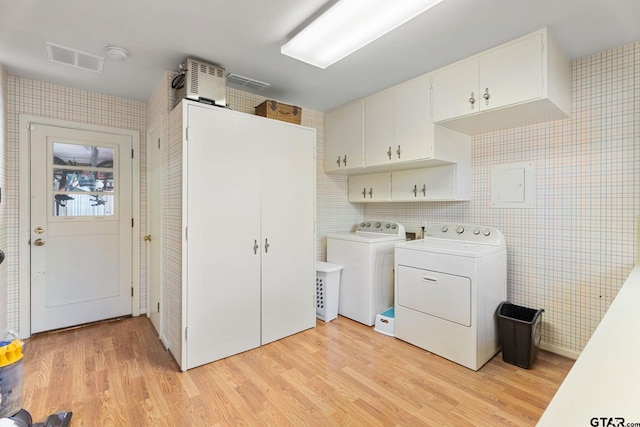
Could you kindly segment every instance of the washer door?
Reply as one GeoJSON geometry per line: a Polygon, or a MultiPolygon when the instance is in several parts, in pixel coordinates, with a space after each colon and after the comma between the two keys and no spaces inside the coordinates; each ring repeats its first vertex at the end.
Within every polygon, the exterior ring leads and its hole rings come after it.
{"type": "Polygon", "coordinates": [[[398,279],[396,284],[398,288],[397,295],[399,305],[417,311],[465,326],[471,326],[471,278],[399,265],[398,270],[398,279]]]}

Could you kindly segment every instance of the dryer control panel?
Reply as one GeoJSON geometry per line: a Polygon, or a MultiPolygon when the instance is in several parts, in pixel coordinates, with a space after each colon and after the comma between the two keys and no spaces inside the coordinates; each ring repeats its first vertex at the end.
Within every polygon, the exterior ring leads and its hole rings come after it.
{"type": "Polygon", "coordinates": [[[366,220],[358,224],[357,228],[356,233],[377,233],[387,235],[404,237],[406,233],[403,225],[393,221],[374,220],[370,221],[366,220]]]}
{"type": "Polygon", "coordinates": [[[505,244],[504,237],[500,231],[492,227],[463,224],[437,224],[429,227],[426,233],[426,237],[445,239],[473,243],[499,246],[505,244]]]}

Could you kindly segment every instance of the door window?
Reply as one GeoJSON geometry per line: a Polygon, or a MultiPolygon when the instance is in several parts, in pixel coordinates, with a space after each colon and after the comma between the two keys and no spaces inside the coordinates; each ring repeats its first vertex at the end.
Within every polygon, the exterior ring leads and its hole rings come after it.
{"type": "Polygon", "coordinates": [[[115,205],[117,198],[117,175],[114,161],[117,157],[117,146],[110,147],[69,143],[53,142],[51,147],[50,166],[52,181],[50,188],[52,192],[52,204],[51,217],[66,217],[111,216],[116,215],[115,205]]]}

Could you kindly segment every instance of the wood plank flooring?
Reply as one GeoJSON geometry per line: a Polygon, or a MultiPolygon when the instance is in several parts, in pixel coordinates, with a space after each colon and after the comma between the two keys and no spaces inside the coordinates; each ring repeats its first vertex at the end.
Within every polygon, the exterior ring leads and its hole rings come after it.
{"type": "Polygon", "coordinates": [[[526,370],[503,362],[500,353],[479,371],[475,372],[399,340],[379,334],[370,328],[342,317],[328,323],[318,321],[315,328],[250,351],[182,373],[169,353],[162,346],[149,320],[144,316],[33,337],[28,340],[25,353],[23,405],[37,421],[43,421],[48,414],[62,410],[73,411],[72,427],[93,426],[335,426],[533,426],[575,361],[542,351],[532,369],[526,370]]]}

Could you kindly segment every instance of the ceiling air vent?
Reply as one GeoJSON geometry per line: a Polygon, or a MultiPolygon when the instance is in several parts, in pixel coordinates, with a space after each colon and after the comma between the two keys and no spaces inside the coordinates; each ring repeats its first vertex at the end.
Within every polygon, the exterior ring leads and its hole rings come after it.
{"type": "Polygon", "coordinates": [[[56,62],[75,67],[81,69],[99,73],[102,73],[104,64],[104,58],[86,53],[73,49],[47,42],[46,41],[46,46],[48,58],[51,62],[56,62]]]}
{"type": "Polygon", "coordinates": [[[231,73],[229,73],[226,77],[228,83],[230,83],[248,88],[257,90],[261,90],[265,88],[270,86],[270,84],[252,79],[247,77],[242,76],[231,73]]]}

